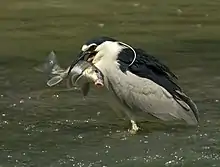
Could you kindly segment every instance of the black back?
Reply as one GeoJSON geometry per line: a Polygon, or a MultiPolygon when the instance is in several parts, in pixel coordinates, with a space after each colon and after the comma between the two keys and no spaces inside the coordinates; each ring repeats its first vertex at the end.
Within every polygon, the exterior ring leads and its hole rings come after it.
{"type": "Polygon", "coordinates": [[[189,105],[193,112],[197,120],[198,120],[198,111],[196,106],[193,102],[189,97],[185,95],[180,87],[177,83],[177,76],[173,73],[171,71],[168,67],[153,56],[148,54],[144,51],[140,49],[134,48],[133,48],[135,51],[137,56],[133,64],[131,64],[134,58],[134,52],[129,48],[124,48],[120,53],[118,57],[120,68],[123,72],[129,71],[137,76],[149,79],[166,89],[182,107],[186,110],[189,110],[179,101],[182,100],[187,104],[189,105]]]}
{"type": "Polygon", "coordinates": [[[159,61],[159,60],[140,49],[134,49],[136,53],[136,59],[133,64],[129,66],[134,58],[134,54],[132,50],[128,48],[124,49],[123,49],[118,58],[121,65],[120,66],[121,70],[124,72],[127,70],[140,77],[147,78],[151,80],[164,88],[173,95],[177,95],[176,90],[182,91],[181,90],[181,89],[176,82],[177,77],[172,73],[168,67],[159,61]]]}

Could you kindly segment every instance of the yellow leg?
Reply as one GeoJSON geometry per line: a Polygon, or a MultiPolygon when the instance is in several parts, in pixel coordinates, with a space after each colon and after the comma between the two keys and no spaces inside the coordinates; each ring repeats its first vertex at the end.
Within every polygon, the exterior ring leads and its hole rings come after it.
{"type": "Polygon", "coordinates": [[[128,130],[131,134],[136,134],[139,129],[139,128],[133,119],[132,121],[131,119],[132,128],[128,130]]]}

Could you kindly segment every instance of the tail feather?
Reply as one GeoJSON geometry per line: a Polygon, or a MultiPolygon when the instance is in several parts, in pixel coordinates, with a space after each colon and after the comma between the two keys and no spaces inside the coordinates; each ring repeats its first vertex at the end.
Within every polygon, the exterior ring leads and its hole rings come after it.
{"type": "Polygon", "coordinates": [[[185,94],[184,93],[177,90],[176,92],[177,92],[179,97],[175,100],[185,109],[189,111],[190,109],[192,110],[197,121],[199,121],[199,112],[197,107],[195,103],[185,94]],[[179,101],[183,101],[190,107],[188,107],[179,101]]]}

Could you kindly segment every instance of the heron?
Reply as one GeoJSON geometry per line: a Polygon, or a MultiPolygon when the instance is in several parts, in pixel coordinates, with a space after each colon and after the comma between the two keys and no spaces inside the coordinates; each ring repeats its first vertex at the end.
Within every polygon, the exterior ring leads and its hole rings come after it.
{"type": "Polygon", "coordinates": [[[179,84],[177,83],[178,79],[176,75],[163,63],[158,58],[147,53],[144,49],[137,48],[123,42],[110,37],[104,37],[106,36],[94,38],[86,42],[82,47],[78,57],[71,65],[70,70],[80,60],[85,60],[92,63],[103,73],[105,86],[110,93],[114,103],[110,105],[115,110],[121,111],[129,119],[131,126],[130,132],[135,133],[140,129],[138,122],[142,120],[153,122],[174,123],[176,122],[194,126],[198,124],[199,120],[199,112],[196,105],[189,96],[185,94],[179,84]]]}

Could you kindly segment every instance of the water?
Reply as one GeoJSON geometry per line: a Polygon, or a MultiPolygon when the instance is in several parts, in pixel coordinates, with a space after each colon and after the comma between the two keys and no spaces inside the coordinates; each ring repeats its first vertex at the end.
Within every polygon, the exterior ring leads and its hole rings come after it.
{"type": "Polygon", "coordinates": [[[0,166],[6,167],[17,166],[33,166],[58,167],[62,166],[109,167],[150,166],[195,167],[220,166],[220,117],[219,88],[220,80],[219,73],[220,35],[219,26],[220,14],[219,10],[220,1],[190,0],[180,1],[172,0],[164,1],[154,0],[146,1],[142,0],[138,1],[88,1],[84,0],[78,1],[65,0],[61,1],[43,0],[36,1],[30,0],[12,0],[1,2],[0,9],[0,109],[0,166]],[[66,67],[79,51],[82,44],[92,37],[104,34],[119,39],[132,45],[141,47],[164,61],[180,78],[179,82],[186,92],[196,103],[200,111],[200,125],[195,128],[172,128],[146,129],[134,136],[130,136],[125,133],[128,127],[128,123],[117,118],[113,112],[108,108],[101,91],[92,90],[84,101],[79,90],[75,89],[69,92],[63,84],[51,89],[46,86],[47,77],[32,70],[34,66],[44,61],[45,57],[51,50],[55,50],[62,65],[66,67]]]}

